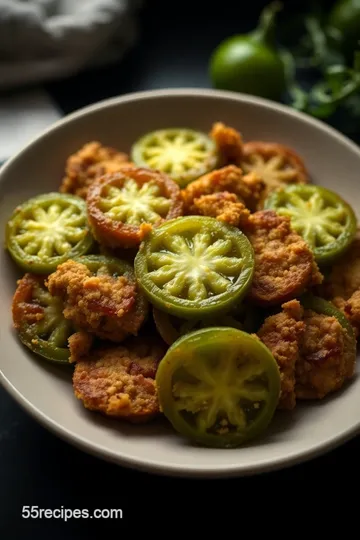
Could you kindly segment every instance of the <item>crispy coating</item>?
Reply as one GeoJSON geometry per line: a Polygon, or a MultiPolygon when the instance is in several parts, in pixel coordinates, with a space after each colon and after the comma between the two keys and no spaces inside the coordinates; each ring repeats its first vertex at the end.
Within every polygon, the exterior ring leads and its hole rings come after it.
{"type": "Polygon", "coordinates": [[[335,317],[315,313],[309,309],[304,312],[305,332],[302,342],[300,356],[296,364],[296,384],[295,391],[297,399],[321,399],[330,393],[340,389],[346,381],[352,377],[355,369],[356,355],[356,349],[354,341],[335,317]]]}
{"type": "Polygon", "coordinates": [[[94,335],[83,330],[79,330],[79,331],[71,335],[68,340],[69,349],[70,353],[69,362],[72,363],[76,362],[89,353],[93,344],[94,340],[94,335]]]}
{"type": "Polygon", "coordinates": [[[300,156],[292,149],[281,144],[258,141],[251,141],[244,144],[243,149],[243,155],[239,165],[245,173],[255,173],[264,181],[266,185],[259,203],[259,209],[261,208],[265,199],[272,191],[277,190],[288,184],[301,183],[309,183],[309,176],[304,163],[300,156]]]}
{"type": "Polygon", "coordinates": [[[358,230],[355,238],[346,252],[339,260],[332,265],[331,271],[324,284],[324,294],[329,298],[340,298],[347,300],[358,290],[360,289],[360,230],[358,230]]]}
{"type": "Polygon", "coordinates": [[[158,171],[137,167],[123,167],[121,172],[110,175],[105,175],[97,179],[89,186],[86,200],[88,217],[93,236],[99,243],[112,249],[123,248],[127,249],[136,248],[151,231],[165,221],[179,217],[183,214],[183,201],[179,185],[167,175],[158,171]],[[109,196],[111,203],[104,209],[104,198],[109,196]]]}
{"type": "Polygon", "coordinates": [[[340,389],[354,374],[356,358],[356,344],[354,339],[335,317],[317,313],[311,310],[304,310],[298,300],[293,300],[282,305],[282,311],[266,318],[257,335],[273,354],[279,366],[281,377],[281,393],[278,408],[285,410],[293,410],[298,400],[306,400],[321,399],[330,393],[340,389]]]}
{"type": "Polygon", "coordinates": [[[83,404],[85,408],[115,418],[126,420],[133,423],[146,422],[160,413],[155,377],[158,364],[166,352],[166,348],[163,343],[154,339],[142,339],[141,342],[131,341],[125,346],[118,346],[104,347],[93,351],[76,363],[73,378],[73,386],[75,395],[83,404]]]}
{"type": "Polygon", "coordinates": [[[100,338],[117,342],[121,342],[127,335],[132,334],[136,335],[144,320],[145,314],[136,308],[138,292],[136,283],[123,276],[114,277],[109,275],[94,275],[84,264],[70,260],[58,266],[56,271],[49,276],[47,284],[49,290],[52,295],[61,297],[64,302],[64,317],[71,320],[79,328],[94,334],[100,338]]]}
{"type": "Polygon", "coordinates": [[[313,254],[308,245],[298,234],[291,229],[290,218],[277,215],[273,210],[261,210],[251,215],[245,231],[254,249],[255,263],[254,275],[249,297],[254,303],[264,306],[279,304],[292,299],[302,293],[308,288],[321,283],[323,278],[315,261],[313,254]]]}
{"type": "Polygon", "coordinates": [[[305,324],[302,320],[303,312],[303,308],[298,300],[292,300],[283,304],[281,312],[268,317],[264,322],[257,335],[260,339],[269,349],[272,353],[279,367],[281,379],[281,392],[278,405],[278,409],[291,410],[296,406],[295,383],[295,370],[296,364],[299,358],[300,346],[305,330],[305,324]]]}
{"type": "Polygon", "coordinates": [[[345,315],[354,329],[356,336],[358,337],[360,333],[360,289],[355,291],[352,295],[344,304],[343,310],[345,315]]]}
{"type": "Polygon", "coordinates": [[[199,198],[204,195],[209,195],[224,191],[235,194],[244,205],[252,211],[256,208],[258,202],[265,185],[261,179],[254,174],[244,176],[242,170],[234,165],[228,165],[207,174],[190,183],[182,192],[186,213],[191,214],[196,213],[196,207],[194,204],[194,200],[199,198]]]}
{"type": "Polygon", "coordinates": [[[120,152],[113,148],[101,145],[97,140],[86,144],[75,153],[68,157],[66,164],[65,174],[60,187],[60,192],[74,194],[85,199],[87,194],[87,189],[95,179],[107,174],[111,174],[120,171],[122,167],[132,165],[127,154],[120,152]]]}
{"type": "Polygon", "coordinates": [[[219,192],[209,195],[204,195],[194,200],[193,206],[197,214],[205,216],[214,217],[221,221],[240,228],[244,227],[248,220],[250,215],[250,211],[245,206],[238,198],[235,194],[227,192],[219,192]]]}
{"type": "Polygon", "coordinates": [[[33,300],[35,291],[43,287],[44,280],[43,276],[41,276],[29,273],[26,273],[21,279],[17,280],[17,286],[12,301],[12,314],[14,327],[16,330],[20,330],[22,326],[35,324],[42,320],[45,315],[44,308],[35,301],[33,300]]]}
{"type": "Polygon", "coordinates": [[[339,309],[343,312],[353,326],[357,336],[360,334],[360,230],[358,230],[355,238],[346,252],[339,261],[335,262],[332,267],[330,272],[317,292],[320,295],[331,301],[339,309]]]}
{"type": "Polygon", "coordinates": [[[210,135],[214,140],[217,146],[220,156],[220,160],[222,165],[234,164],[239,166],[243,153],[243,139],[240,133],[236,130],[228,126],[221,122],[214,123],[210,132],[210,135]]]}

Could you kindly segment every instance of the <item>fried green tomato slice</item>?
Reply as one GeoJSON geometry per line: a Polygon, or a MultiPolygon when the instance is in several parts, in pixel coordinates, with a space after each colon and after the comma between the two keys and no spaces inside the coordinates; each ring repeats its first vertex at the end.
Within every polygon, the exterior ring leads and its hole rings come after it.
{"type": "Polygon", "coordinates": [[[188,320],[175,317],[154,308],[153,313],[154,321],[157,329],[160,335],[167,344],[170,345],[174,343],[178,338],[190,332],[198,329],[216,326],[224,326],[237,328],[241,330],[243,329],[243,324],[230,315],[225,315],[221,317],[213,319],[193,319],[188,320]]]}
{"type": "Polygon", "coordinates": [[[155,379],[156,372],[159,362],[166,352],[166,347],[158,336],[147,337],[143,335],[141,340],[136,338],[127,340],[126,344],[117,346],[106,344],[94,348],[82,358],[76,362],[73,378],[73,387],[75,396],[80,400],[86,409],[102,414],[114,419],[135,423],[142,423],[147,422],[158,416],[160,412],[155,379]]]}
{"type": "Polygon", "coordinates": [[[27,272],[37,274],[47,274],[55,270],[58,265],[70,258],[85,254],[93,247],[93,239],[88,225],[86,205],[83,199],[74,195],[57,193],[48,193],[31,198],[16,208],[6,226],[6,246],[9,253],[18,266],[27,272]]]}
{"type": "Polygon", "coordinates": [[[178,339],[168,350],[159,365],[156,376],[156,380],[161,410],[175,430],[191,441],[203,446],[223,448],[234,448],[262,435],[271,422],[276,409],[280,394],[280,372],[274,357],[266,346],[255,336],[230,327],[213,327],[194,331],[178,339]]]}
{"type": "Polygon", "coordinates": [[[115,342],[121,342],[130,335],[137,335],[148,314],[148,303],[146,298],[138,288],[132,266],[127,262],[114,258],[98,255],[88,255],[67,261],[58,267],[56,271],[49,276],[47,284],[50,293],[54,296],[60,297],[64,303],[64,315],[66,319],[73,321],[76,327],[97,336],[98,338],[115,342]]]}
{"type": "Polygon", "coordinates": [[[303,160],[295,150],[282,144],[262,141],[249,141],[243,145],[243,149],[242,156],[239,163],[239,167],[247,174],[254,173],[262,179],[266,186],[262,193],[261,199],[259,202],[258,209],[262,209],[265,198],[271,193],[290,185],[299,184],[308,184],[310,180],[309,175],[303,160]]]}
{"type": "Polygon", "coordinates": [[[251,306],[247,307],[241,305],[239,310],[225,314],[221,316],[208,319],[182,319],[168,314],[163,311],[153,308],[153,318],[158,332],[167,345],[171,345],[181,336],[198,329],[216,326],[223,326],[235,328],[248,332],[255,331],[254,316],[254,311],[251,306]]]}
{"type": "Polygon", "coordinates": [[[136,248],[151,229],[158,226],[165,221],[181,216],[183,212],[183,203],[179,186],[165,174],[145,169],[132,167],[124,167],[121,172],[106,175],[95,180],[88,188],[87,201],[88,215],[93,234],[99,243],[110,248],[136,248]]]}
{"type": "Polygon", "coordinates": [[[145,135],[136,141],[133,146],[131,152],[131,159],[138,166],[158,170],[167,174],[183,188],[190,182],[216,168],[219,162],[219,157],[217,147],[215,141],[205,133],[185,128],[171,128],[153,131],[145,135]]]}
{"type": "Polygon", "coordinates": [[[300,299],[304,309],[305,334],[302,339],[300,356],[296,364],[296,384],[295,388],[297,400],[322,399],[326,396],[342,388],[346,382],[352,378],[355,372],[356,360],[356,338],[352,327],[345,315],[332,304],[321,298],[308,293],[300,299]]]}
{"type": "Polygon", "coordinates": [[[12,304],[12,313],[14,326],[22,343],[35,354],[49,361],[60,363],[68,363],[70,354],[68,344],[68,339],[74,332],[71,322],[65,319],[63,315],[63,301],[59,298],[54,298],[45,287],[45,277],[27,273],[18,281],[12,304]]]}
{"type": "Polygon", "coordinates": [[[252,246],[246,236],[239,230],[214,218],[199,216],[187,216],[170,221],[153,230],[142,243],[134,262],[135,273],[139,284],[152,305],[160,310],[184,319],[199,318],[218,315],[227,312],[241,301],[250,287],[254,269],[254,258],[252,246]]]}
{"type": "Polygon", "coordinates": [[[316,262],[320,265],[326,265],[331,264],[343,254],[354,239],[357,228],[357,219],[351,206],[336,193],[323,187],[312,185],[292,185],[272,194],[265,202],[265,208],[276,210],[277,214],[290,217],[292,228],[306,241],[313,251],[316,262]]]}

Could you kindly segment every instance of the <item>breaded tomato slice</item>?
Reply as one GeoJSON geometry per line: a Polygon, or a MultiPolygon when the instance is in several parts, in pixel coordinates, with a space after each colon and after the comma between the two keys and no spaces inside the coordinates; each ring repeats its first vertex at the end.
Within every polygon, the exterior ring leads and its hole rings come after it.
{"type": "Polygon", "coordinates": [[[277,215],[273,210],[264,210],[253,213],[249,218],[248,223],[244,231],[253,246],[255,257],[255,271],[249,298],[258,305],[269,306],[283,303],[296,297],[310,287],[321,283],[323,279],[310,248],[306,242],[295,232],[291,228],[289,218],[277,215]]]}
{"type": "Polygon", "coordinates": [[[76,363],[73,378],[73,387],[75,395],[88,410],[96,411],[110,417],[114,417],[136,423],[148,421],[160,413],[155,378],[158,364],[166,352],[166,346],[159,340],[148,338],[143,338],[137,341],[133,340],[126,342],[126,346],[112,346],[102,347],[90,353],[76,363]]]}
{"type": "Polygon", "coordinates": [[[216,143],[221,160],[222,165],[232,164],[239,165],[243,154],[243,139],[241,134],[235,129],[220,122],[214,123],[210,132],[210,135],[216,143]]]}
{"type": "Polygon", "coordinates": [[[122,167],[131,165],[129,156],[125,153],[118,151],[112,147],[104,146],[99,141],[92,141],[86,144],[75,153],[69,156],[66,163],[65,175],[60,186],[60,192],[74,194],[85,199],[86,197],[88,188],[95,179],[107,174],[118,172],[122,167]]]}
{"type": "Polygon", "coordinates": [[[250,211],[245,206],[238,198],[235,194],[227,192],[219,192],[209,195],[204,195],[194,200],[194,211],[196,208],[196,213],[200,215],[217,218],[219,220],[241,229],[247,222],[250,215],[250,211]]]}
{"type": "Polygon", "coordinates": [[[280,189],[289,184],[309,182],[309,176],[302,158],[292,149],[282,144],[259,141],[251,141],[244,144],[243,149],[243,155],[239,165],[245,173],[256,173],[266,184],[259,207],[260,208],[264,200],[272,191],[280,189]]]}
{"type": "Polygon", "coordinates": [[[256,209],[265,185],[263,181],[255,174],[244,175],[241,169],[234,165],[227,165],[201,177],[187,185],[182,191],[182,195],[185,207],[185,212],[189,214],[196,213],[196,207],[193,201],[205,195],[209,195],[221,192],[227,192],[235,194],[244,205],[252,211],[256,209]]]}
{"type": "Polygon", "coordinates": [[[261,341],[269,348],[278,364],[281,376],[281,392],[278,405],[278,409],[292,410],[296,406],[295,383],[295,372],[296,364],[299,358],[301,341],[305,331],[305,325],[302,319],[303,313],[303,309],[298,300],[292,300],[282,305],[282,311],[265,319],[264,323],[257,334],[261,341]]]}
{"type": "Polygon", "coordinates": [[[336,317],[317,313],[311,310],[306,310],[304,314],[305,331],[302,341],[302,345],[299,359],[296,364],[296,386],[295,390],[297,399],[321,399],[330,393],[340,389],[348,379],[353,376],[355,367],[356,353],[354,341],[336,317]]]}

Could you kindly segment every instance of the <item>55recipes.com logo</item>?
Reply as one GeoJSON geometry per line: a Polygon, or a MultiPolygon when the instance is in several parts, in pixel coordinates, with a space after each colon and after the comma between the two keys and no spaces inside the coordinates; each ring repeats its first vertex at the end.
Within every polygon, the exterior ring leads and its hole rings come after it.
{"type": "Polygon", "coordinates": [[[27,519],[59,519],[65,521],[72,519],[123,519],[123,513],[122,509],[96,509],[92,510],[84,509],[71,509],[62,507],[54,509],[48,509],[40,508],[37,506],[22,506],[22,518],[27,519]]]}

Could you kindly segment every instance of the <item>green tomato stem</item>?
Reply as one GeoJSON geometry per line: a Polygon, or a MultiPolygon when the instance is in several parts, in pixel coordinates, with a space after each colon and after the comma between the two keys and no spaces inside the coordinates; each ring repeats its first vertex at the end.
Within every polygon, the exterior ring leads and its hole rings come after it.
{"type": "Polygon", "coordinates": [[[273,46],[275,42],[275,17],[277,13],[283,8],[282,3],[276,0],[265,7],[261,13],[259,18],[259,22],[258,26],[252,34],[252,38],[269,46],[273,46]]]}

